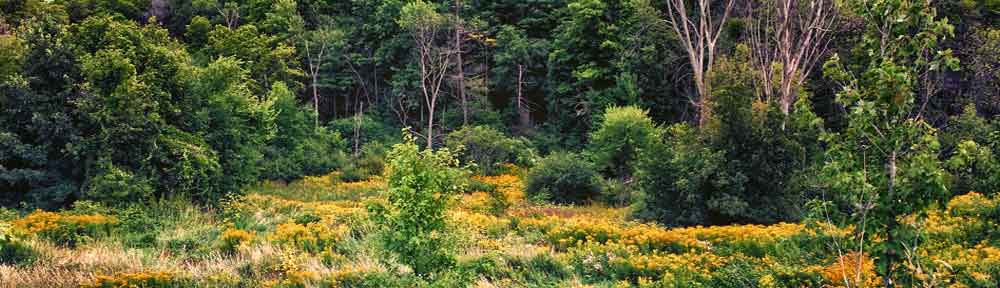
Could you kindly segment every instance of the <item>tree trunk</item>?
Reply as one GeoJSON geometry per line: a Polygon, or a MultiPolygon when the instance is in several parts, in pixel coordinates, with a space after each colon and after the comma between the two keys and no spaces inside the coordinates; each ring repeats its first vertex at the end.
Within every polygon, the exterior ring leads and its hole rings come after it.
{"type": "Polygon", "coordinates": [[[434,113],[434,105],[429,106],[428,125],[426,135],[427,142],[426,145],[426,149],[432,149],[433,141],[433,133],[434,113]]]}
{"type": "Polygon", "coordinates": [[[521,128],[522,134],[530,128],[531,124],[530,113],[523,97],[523,73],[524,69],[523,65],[518,65],[518,74],[516,91],[517,93],[517,106],[519,117],[519,123],[521,128]]]}
{"type": "Polygon", "coordinates": [[[463,113],[463,125],[468,125],[468,112],[469,112],[465,90],[466,86],[465,85],[462,49],[462,39],[463,27],[461,23],[460,13],[461,11],[461,0],[456,0],[456,13],[455,41],[457,68],[457,82],[459,97],[461,102],[463,113]]]}
{"type": "Polygon", "coordinates": [[[318,101],[319,97],[317,85],[318,73],[312,72],[312,82],[311,87],[312,87],[314,107],[314,128],[319,128],[319,103],[318,101]]]}

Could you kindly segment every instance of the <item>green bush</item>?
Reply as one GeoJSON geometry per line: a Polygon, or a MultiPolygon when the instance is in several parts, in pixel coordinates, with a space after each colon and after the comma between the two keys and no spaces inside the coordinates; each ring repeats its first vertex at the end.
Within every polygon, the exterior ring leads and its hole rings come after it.
{"type": "Polygon", "coordinates": [[[739,186],[734,184],[731,176],[726,174],[722,152],[713,150],[700,140],[695,130],[684,124],[678,124],[667,128],[667,141],[659,141],[650,149],[644,152],[638,166],[637,185],[641,193],[636,201],[633,216],[640,219],[653,220],[666,225],[694,225],[707,223],[716,215],[741,213],[747,206],[732,194],[739,191],[739,186]]]}
{"type": "Polygon", "coordinates": [[[388,203],[382,204],[374,203],[368,207],[373,219],[382,230],[383,248],[396,254],[401,262],[410,266],[417,275],[428,276],[434,272],[450,268],[454,263],[454,255],[446,244],[445,225],[446,212],[455,194],[461,190],[459,179],[466,173],[457,168],[458,162],[449,150],[443,149],[438,151],[422,150],[416,145],[411,135],[405,135],[405,142],[395,145],[388,155],[387,180],[389,188],[387,192],[388,203]]]}
{"type": "Polygon", "coordinates": [[[8,223],[4,222],[0,222],[0,264],[7,265],[27,265],[34,261],[37,257],[37,252],[25,243],[22,240],[18,235],[15,235],[14,227],[8,223]]]}
{"type": "Polygon", "coordinates": [[[1000,138],[1000,122],[996,121],[991,122],[978,116],[974,106],[970,105],[965,109],[964,113],[951,119],[948,128],[939,136],[946,157],[945,166],[952,175],[951,191],[955,193],[962,193],[973,191],[988,193],[1000,192],[1000,138]]]}
{"type": "Polygon", "coordinates": [[[525,191],[530,198],[548,200],[555,203],[566,204],[584,203],[593,199],[601,193],[600,177],[591,164],[577,154],[558,152],[544,158],[527,174],[525,191]]]}
{"type": "Polygon", "coordinates": [[[275,120],[277,131],[267,147],[265,147],[261,165],[262,177],[266,179],[278,179],[288,181],[302,176],[313,175],[321,175],[343,166],[346,161],[346,148],[347,144],[339,132],[329,130],[325,127],[316,127],[311,117],[311,112],[298,105],[293,92],[283,83],[274,83],[268,96],[274,103],[274,107],[277,112],[275,120]]]}
{"type": "Polygon", "coordinates": [[[486,175],[494,175],[501,170],[501,165],[507,163],[522,165],[529,165],[533,162],[535,155],[527,139],[521,138],[512,138],[491,127],[485,126],[465,126],[460,129],[449,133],[445,139],[446,146],[453,151],[460,151],[459,157],[463,164],[475,164],[479,173],[486,175]]]}
{"type": "Polygon", "coordinates": [[[591,135],[589,149],[593,156],[595,162],[607,175],[626,180],[633,176],[635,163],[638,159],[641,150],[646,149],[661,136],[658,126],[649,118],[648,111],[634,106],[627,106],[623,107],[611,106],[606,109],[603,116],[603,120],[591,135]]]}
{"type": "Polygon", "coordinates": [[[350,163],[346,165],[342,171],[341,180],[348,182],[363,180],[375,176],[380,176],[384,173],[387,150],[386,145],[380,142],[367,143],[362,147],[358,156],[351,159],[350,163]]]}
{"type": "Polygon", "coordinates": [[[153,192],[153,188],[146,179],[113,165],[109,162],[104,162],[101,171],[91,179],[89,187],[85,194],[88,198],[107,203],[126,203],[151,198],[153,192]]]}

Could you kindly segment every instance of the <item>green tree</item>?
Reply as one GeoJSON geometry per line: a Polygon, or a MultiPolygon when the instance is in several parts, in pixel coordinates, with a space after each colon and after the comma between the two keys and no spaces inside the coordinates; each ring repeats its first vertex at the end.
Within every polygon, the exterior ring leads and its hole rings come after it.
{"type": "Polygon", "coordinates": [[[345,157],[346,142],[342,138],[338,132],[331,132],[325,127],[313,127],[309,111],[303,107],[296,101],[295,96],[284,83],[278,82],[273,85],[266,99],[274,102],[273,108],[276,114],[275,121],[275,134],[264,149],[264,153],[261,166],[263,178],[290,180],[306,175],[317,175],[326,173],[342,165],[345,157]]]}
{"type": "Polygon", "coordinates": [[[632,215],[637,218],[656,221],[667,226],[681,226],[723,223],[745,213],[750,208],[742,196],[745,179],[739,175],[730,175],[725,163],[724,152],[714,149],[701,138],[695,129],[685,124],[676,124],[667,128],[662,139],[653,143],[650,149],[643,150],[637,168],[636,180],[640,193],[634,205],[632,215]]]}
{"type": "MultiPolygon", "coordinates": [[[[257,181],[260,172],[257,164],[261,162],[263,146],[274,136],[275,130],[274,122],[276,116],[272,99],[263,99],[252,94],[249,87],[248,71],[241,67],[241,61],[228,57],[222,57],[197,72],[190,88],[193,97],[201,101],[188,113],[198,116],[196,124],[208,145],[217,152],[219,164],[223,172],[216,185],[218,193],[233,193],[238,192],[247,185],[257,181]]],[[[200,197],[207,200],[220,199],[221,194],[207,194],[200,197]]]]}
{"type": "Polygon", "coordinates": [[[624,181],[630,181],[634,173],[635,165],[641,150],[648,149],[652,143],[661,137],[659,129],[655,123],[648,117],[648,111],[634,106],[627,106],[623,107],[611,106],[606,109],[603,115],[603,121],[591,135],[590,150],[597,164],[614,176],[624,181]]]}
{"type": "Polygon", "coordinates": [[[530,198],[538,200],[545,200],[561,204],[582,204],[594,199],[601,194],[601,178],[594,168],[592,163],[588,162],[585,158],[577,154],[562,152],[555,152],[538,161],[537,165],[530,170],[525,179],[525,191],[530,198]]]}
{"type": "Polygon", "coordinates": [[[374,205],[369,207],[375,221],[382,229],[384,245],[390,251],[396,253],[398,260],[410,266],[417,275],[428,276],[432,273],[448,268],[454,264],[453,253],[450,252],[446,232],[446,212],[456,193],[462,190],[459,179],[464,176],[464,171],[457,168],[458,162],[447,148],[436,151],[426,148],[422,150],[415,144],[412,136],[405,134],[403,143],[394,145],[389,154],[386,174],[389,187],[387,192],[388,200],[387,205],[374,205]]]}
{"type": "Polygon", "coordinates": [[[522,138],[511,138],[496,129],[485,126],[465,126],[460,129],[449,133],[445,139],[446,146],[453,151],[459,151],[460,158],[465,165],[475,164],[478,171],[485,175],[494,175],[503,164],[509,163],[513,164],[530,165],[535,155],[527,140],[522,138]]]}
{"type": "Polygon", "coordinates": [[[934,8],[924,1],[893,0],[880,2],[847,1],[847,9],[866,23],[861,41],[856,49],[862,53],[859,65],[847,68],[836,55],[823,66],[825,74],[840,83],[843,88],[837,95],[837,101],[848,109],[847,126],[843,131],[826,133],[823,137],[828,146],[824,174],[829,187],[853,207],[847,215],[862,239],[881,238],[869,251],[875,256],[886,287],[897,284],[908,286],[915,285],[905,272],[902,260],[919,234],[913,228],[900,223],[900,217],[912,215],[919,219],[923,218],[925,208],[948,197],[947,174],[938,160],[940,145],[934,129],[922,119],[915,104],[924,91],[917,89],[921,73],[935,73],[947,68],[957,68],[957,61],[950,57],[950,51],[938,49],[938,42],[954,33],[946,19],[939,19],[934,8]]]}

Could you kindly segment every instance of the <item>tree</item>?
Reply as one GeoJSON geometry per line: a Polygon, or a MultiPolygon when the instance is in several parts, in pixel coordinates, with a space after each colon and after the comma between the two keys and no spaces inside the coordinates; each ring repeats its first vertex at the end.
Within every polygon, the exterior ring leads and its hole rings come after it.
{"type": "Polygon", "coordinates": [[[746,26],[753,64],[758,71],[755,75],[758,87],[756,91],[763,100],[770,101],[776,97],[782,112],[787,115],[795,102],[799,89],[815,65],[825,53],[831,38],[829,34],[834,28],[837,16],[833,1],[821,0],[768,0],[756,1],[750,0],[748,7],[750,16],[746,26]]]}
{"type": "Polygon", "coordinates": [[[625,182],[630,182],[641,150],[648,149],[652,143],[661,137],[659,127],[648,117],[648,111],[634,106],[627,106],[623,107],[611,106],[606,109],[603,116],[603,121],[591,135],[590,146],[596,163],[616,177],[625,182]]]}
{"type": "Polygon", "coordinates": [[[536,81],[532,81],[532,72],[544,67],[545,56],[548,49],[546,41],[539,39],[529,39],[525,31],[514,26],[506,25],[500,28],[496,39],[497,47],[493,57],[497,64],[493,71],[498,83],[515,83],[514,94],[514,104],[518,121],[518,130],[523,134],[532,127],[531,113],[533,104],[529,101],[527,93],[538,86],[536,81]]]}
{"type": "Polygon", "coordinates": [[[320,97],[319,92],[320,73],[323,66],[327,61],[330,56],[327,53],[336,51],[343,47],[345,40],[343,31],[326,27],[319,28],[321,29],[311,31],[302,37],[302,42],[306,58],[307,70],[311,79],[310,86],[312,91],[312,95],[314,108],[314,124],[317,129],[320,123],[319,118],[320,113],[319,106],[320,97]]]}
{"type": "Polygon", "coordinates": [[[465,77],[462,44],[465,38],[464,33],[464,25],[461,16],[462,4],[462,0],[456,0],[454,4],[455,5],[454,38],[454,42],[456,62],[456,84],[459,97],[461,101],[463,125],[468,125],[468,115],[469,109],[466,97],[466,90],[465,77]]]}
{"type": "Polygon", "coordinates": [[[382,230],[384,244],[387,249],[397,254],[399,260],[411,266],[415,273],[422,276],[447,268],[454,264],[454,260],[445,241],[446,212],[456,192],[461,191],[458,180],[465,172],[457,168],[458,162],[447,148],[434,151],[429,146],[422,150],[415,144],[412,136],[405,134],[403,143],[394,145],[388,156],[386,176],[389,188],[387,192],[388,202],[385,206],[378,204],[369,206],[369,210],[382,230]]]}
{"type": "Polygon", "coordinates": [[[451,47],[438,44],[440,35],[448,20],[436,11],[434,5],[418,0],[404,5],[397,21],[398,25],[409,32],[415,46],[418,60],[420,79],[420,88],[428,113],[427,129],[424,136],[428,147],[433,147],[433,140],[434,118],[437,104],[441,91],[443,81],[451,65],[452,55],[457,52],[451,47]]]}
{"type": "Polygon", "coordinates": [[[712,9],[713,0],[694,0],[694,7],[688,7],[688,0],[667,0],[666,5],[668,17],[667,21],[673,29],[687,54],[693,75],[693,79],[698,95],[698,101],[692,101],[699,111],[698,118],[699,126],[705,124],[707,111],[706,103],[708,103],[711,91],[708,78],[713,69],[718,42],[732,10],[735,0],[723,0],[724,7],[721,15],[712,9]]]}
{"type": "Polygon", "coordinates": [[[944,19],[938,19],[935,9],[926,1],[893,0],[880,2],[847,1],[847,8],[865,23],[862,40],[856,49],[862,52],[859,64],[847,68],[836,55],[824,64],[824,73],[841,84],[842,89],[837,95],[837,101],[848,109],[848,125],[843,131],[826,133],[823,137],[828,146],[826,163],[823,171],[830,188],[853,207],[847,214],[849,221],[855,224],[859,252],[864,252],[865,239],[882,238],[871,253],[878,257],[878,266],[887,287],[895,285],[894,280],[899,279],[902,285],[913,286],[916,279],[906,278],[901,262],[904,253],[909,253],[919,243],[916,230],[900,222],[901,217],[912,214],[918,221],[924,217],[923,209],[948,197],[947,174],[938,159],[939,145],[935,130],[922,117],[917,103],[920,77],[926,73],[957,68],[957,63],[948,50],[940,50],[937,43],[952,34],[952,26],[944,19]]]}

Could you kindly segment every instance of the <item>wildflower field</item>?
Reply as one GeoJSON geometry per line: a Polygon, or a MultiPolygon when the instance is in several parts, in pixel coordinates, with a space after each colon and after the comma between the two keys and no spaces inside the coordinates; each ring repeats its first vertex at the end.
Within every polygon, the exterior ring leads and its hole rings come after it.
{"type": "MultiPolygon", "coordinates": [[[[165,201],[112,210],[86,200],[67,210],[56,212],[38,211],[23,215],[5,209],[0,227],[0,287],[500,287],[869,287],[882,285],[871,258],[862,251],[848,250],[851,231],[819,222],[672,228],[630,220],[627,208],[590,205],[561,206],[535,203],[526,199],[520,174],[513,168],[510,173],[497,176],[472,176],[473,188],[453,198],[446,214],[448,247],[454,247],[455,265],[432,278],[419,277],[379,246],[367,205],[385,201],[386,181],[378,177],[344,183],[337,172],[321,177],[310,177],[289,183],[266,182],[213,208],[197,206],[185,201],[165,201]]],[[[998,199],[971,193],[953,198],[946,206],[931,210],[923,224],[927,236],[909,264],[920,281],[939,287],[996,287],[1000,276],[1000,247],[996,241],[998,199]]]]}

